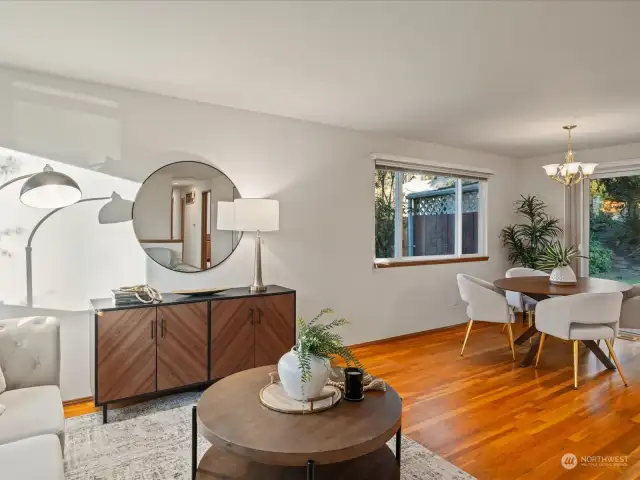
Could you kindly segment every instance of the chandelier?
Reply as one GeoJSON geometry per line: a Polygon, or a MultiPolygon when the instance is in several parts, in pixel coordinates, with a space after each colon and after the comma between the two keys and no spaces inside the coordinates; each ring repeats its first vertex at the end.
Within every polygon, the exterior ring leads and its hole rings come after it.
{"type": "Polygon", "coordinates": [[[575,161],[572,149],[571,132],[577,125],[567,125],[562,128],[568,131],[568,150],[565,155],[565,163],[561,164],[551,164],[543,166],[544,169],[549,178],[553,179],[568,187],[577,184],[583,180],[588,178],[594,171],[597,165],[594,163],[581,163],[575,161]]]}

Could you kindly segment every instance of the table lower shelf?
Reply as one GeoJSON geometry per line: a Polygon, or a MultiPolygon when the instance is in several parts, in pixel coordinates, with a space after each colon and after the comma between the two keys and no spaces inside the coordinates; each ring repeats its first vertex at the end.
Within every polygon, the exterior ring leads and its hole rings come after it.
{"type": "MultiPolygon", "coordinates": [[[[212,445],[198,464],[196,480],[304,480],[306,476],[306,467],[286,467],[262,464],[247,459],[221,450],[212,445]]],[[[315,466],[315,480],[347,480],[400,480],[400,471],[395,456],[386,445],[379,449],[362,457],[339,463],[324,465],[315,466]]]]}

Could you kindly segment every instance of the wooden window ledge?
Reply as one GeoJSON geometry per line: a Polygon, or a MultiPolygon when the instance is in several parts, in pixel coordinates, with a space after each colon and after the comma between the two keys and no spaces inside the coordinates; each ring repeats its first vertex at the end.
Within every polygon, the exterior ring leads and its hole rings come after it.
{"type": "Polygon", "coordinates": [[[430,259],[391,261],[392,262],[384,261],[375,261],[373,266],[377,269],[382,268],[388,268],[407,267],[425,265],[449,264],[458,263],[481,262],[490,260],[488,256],[474,256],[472,257],[464,257],[440,259],[430,259]]]}

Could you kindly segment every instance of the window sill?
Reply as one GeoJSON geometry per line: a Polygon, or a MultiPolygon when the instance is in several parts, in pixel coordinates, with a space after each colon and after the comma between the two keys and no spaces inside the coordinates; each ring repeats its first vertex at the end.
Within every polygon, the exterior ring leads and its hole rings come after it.
{"type": "Polygon", "coordinates": [[[490,260],[488,256],[472,256],[468,257],[445,258],[435,259],[404,260],[374,260],[374,268],[388,268],[407,267],[425,265],[450,264],[457,263],[482,262],[490,260]]]}

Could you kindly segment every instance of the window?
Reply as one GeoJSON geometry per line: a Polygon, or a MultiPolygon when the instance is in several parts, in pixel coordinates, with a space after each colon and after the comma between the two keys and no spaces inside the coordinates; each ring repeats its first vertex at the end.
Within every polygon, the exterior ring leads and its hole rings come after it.
{"type": "Polygon", "coordinates": [[[618,175],[591,179],[588,183],[589,227],[588,231],[589,259],[589,272],[592,277],[610,279],[635,284],[640,282],[640,176],[623,172],[618,175]]]}
{"type": "Polygon", "coordinates": [[[375,255],[377,267],[393,263],[412,262],[421,259],[428,263],[478,258],[486,259],[486,230],[485,209],[488,172],[474,172],[451,166],[426,165],[377,159],[375,163],[375,255]]]}

